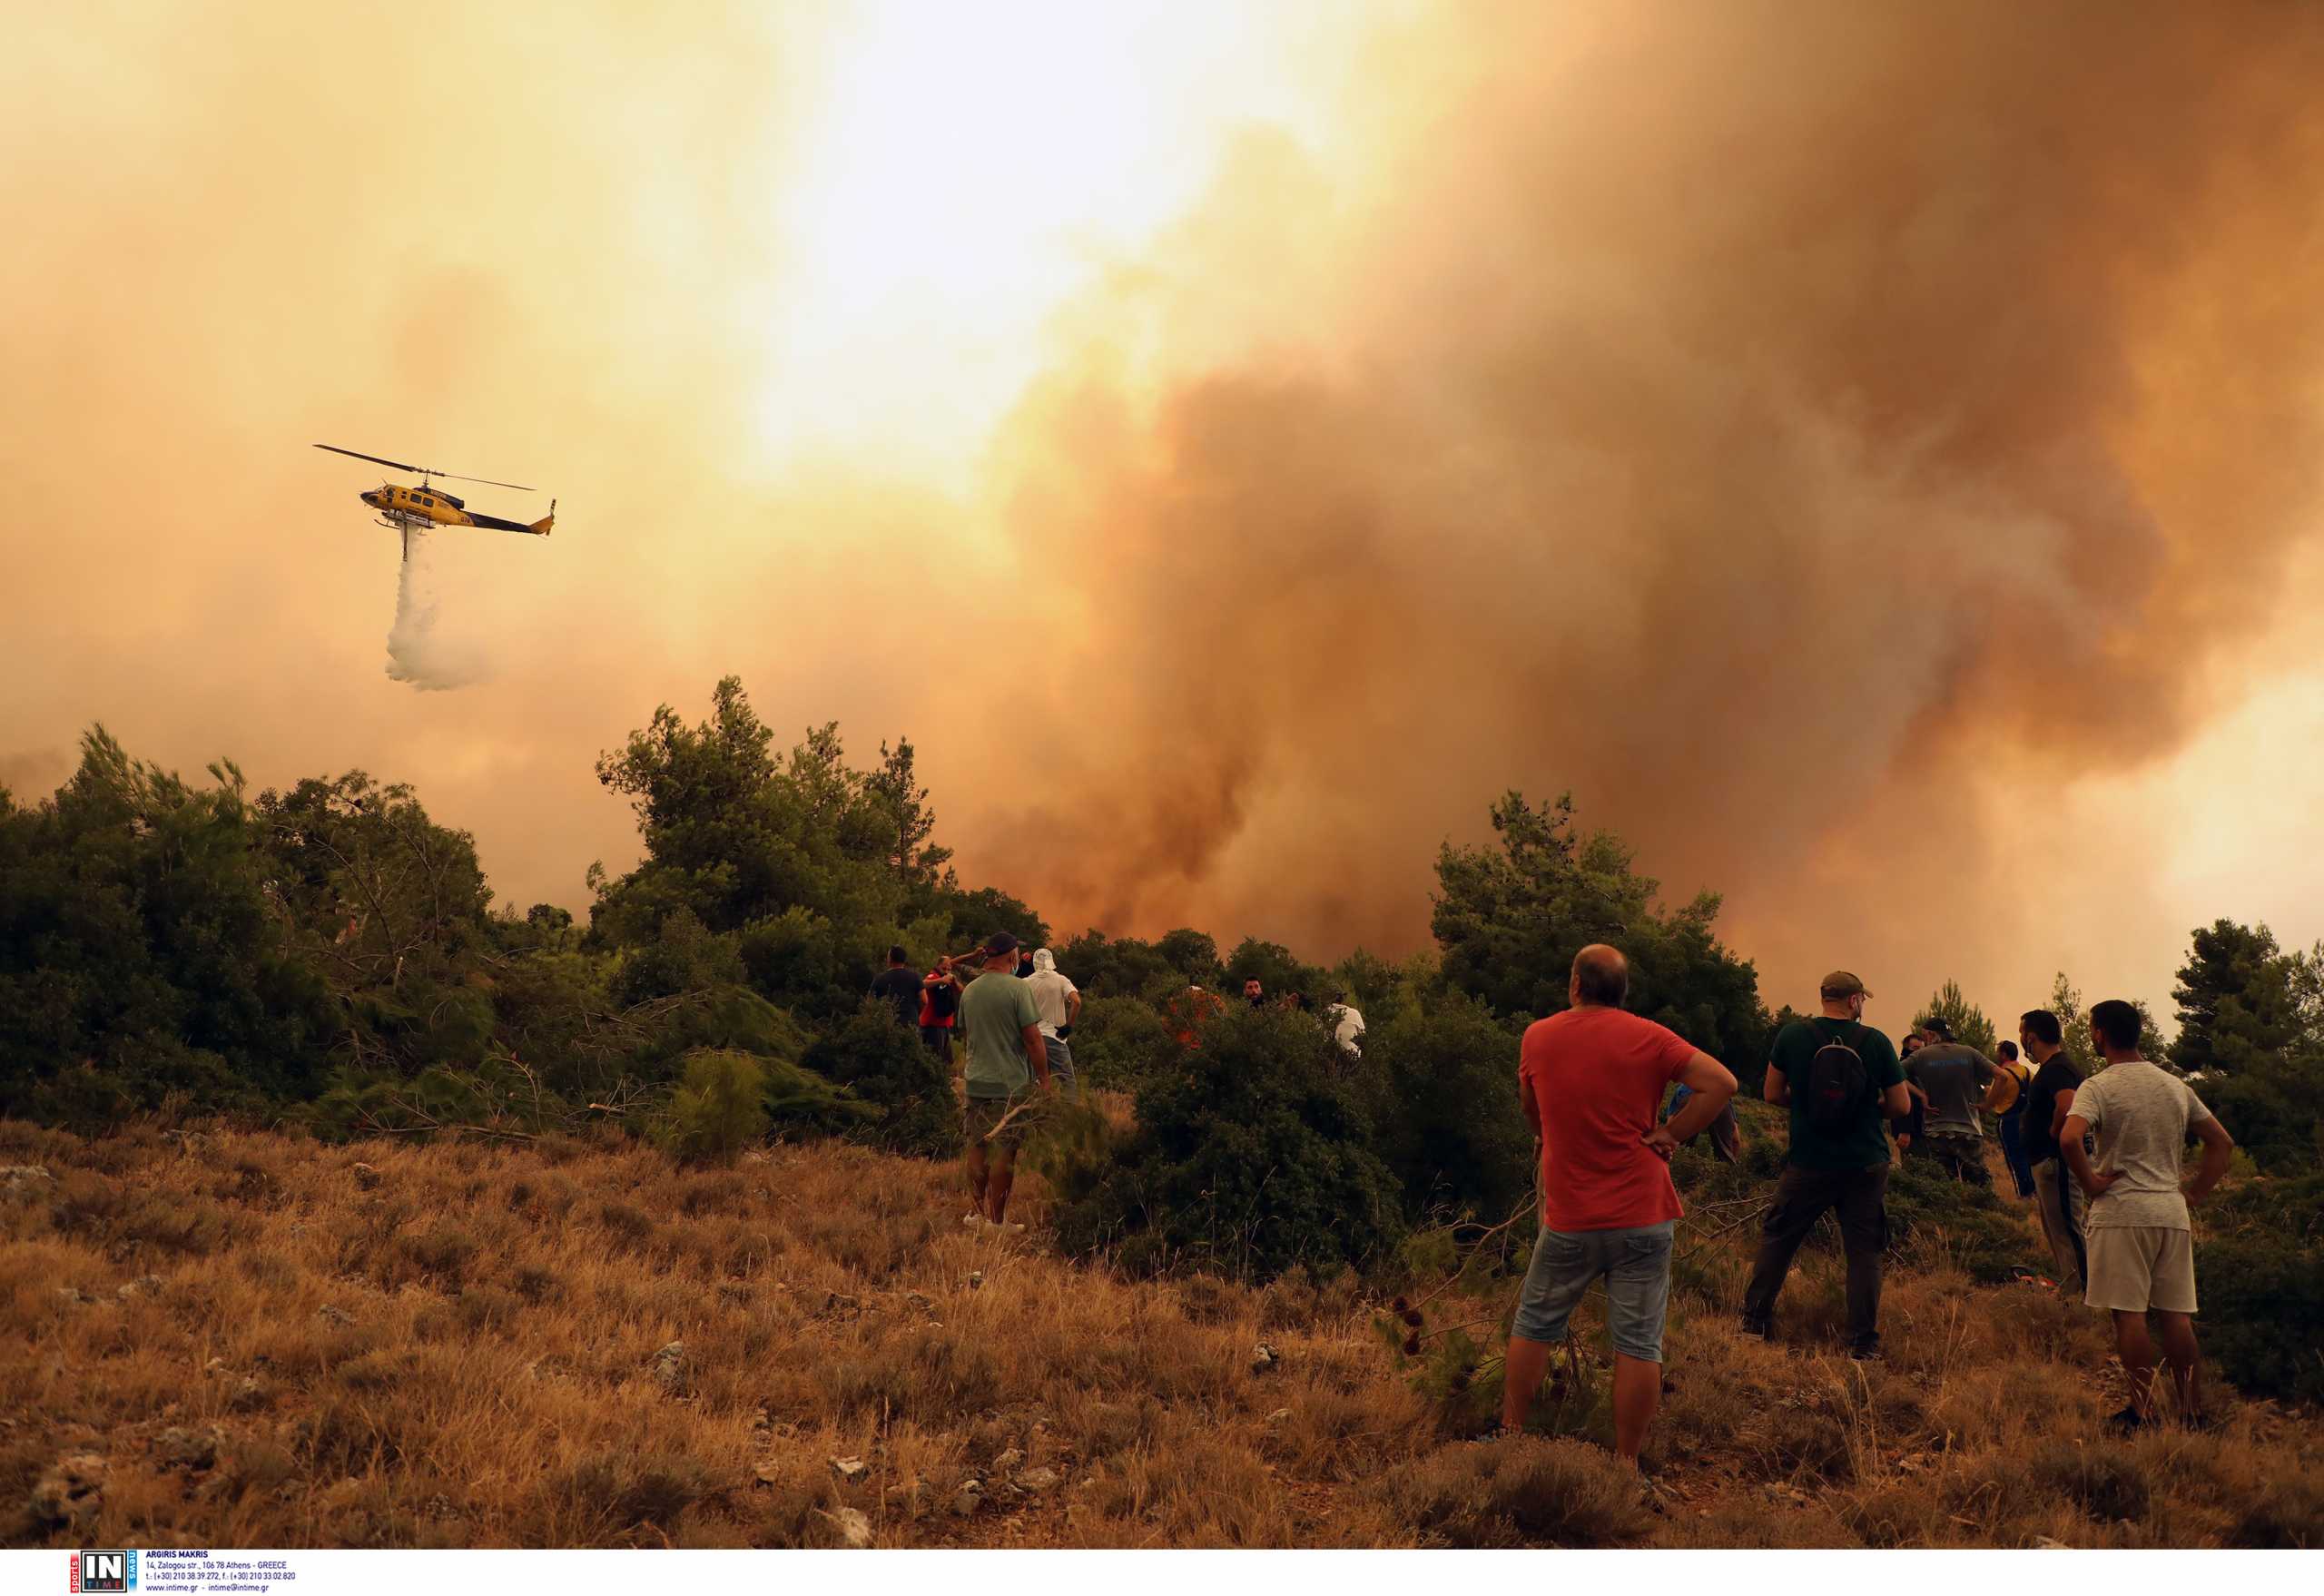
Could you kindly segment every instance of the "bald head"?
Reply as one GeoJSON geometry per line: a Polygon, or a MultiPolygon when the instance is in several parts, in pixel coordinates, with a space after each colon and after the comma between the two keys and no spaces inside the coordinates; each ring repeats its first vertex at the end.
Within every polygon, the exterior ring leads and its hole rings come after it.
{"type": "Polygon", "coordinates": [[[1628,969],[1626,959],[1619,951],[1606,944],[1591,944],[1579,951],[1572,964],[1569,1000],[1577,1005],[1622,1006],[1627,992],[1628,969]]]}

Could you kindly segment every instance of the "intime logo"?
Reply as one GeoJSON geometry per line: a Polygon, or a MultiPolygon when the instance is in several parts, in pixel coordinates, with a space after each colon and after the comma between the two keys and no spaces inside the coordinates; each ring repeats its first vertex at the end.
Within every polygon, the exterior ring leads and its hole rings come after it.
{"type": "Polygon", "coordinates": [[[125,1596],[137,1589],[137,1552],[135,1550],[83,1550],[76,1552],[72,1564],[71,1591],[100,1596],[125,1596]]]}

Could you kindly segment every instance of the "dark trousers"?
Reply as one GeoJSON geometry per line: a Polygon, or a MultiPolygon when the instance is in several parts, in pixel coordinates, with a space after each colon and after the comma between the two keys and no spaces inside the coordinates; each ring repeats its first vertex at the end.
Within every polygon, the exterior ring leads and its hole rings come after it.
{"type": "Polygon", "coordinates": [[[1887,1227],[1885,1197],[1890,1167],[1885,1164],[1857,1170],[1823,1171],[1787,1165],[1763,1223],[1761,1245],[1744,1303],[1745,1325],[1764,1334],[1771,1327],[1777,1300],[1795,1256],[1826,1210],[1836,1209],[1846,1262],[1848,1328],[1852,1347],[1868,1351],[1878,1345],[1878,1311],[1887,1227]]]}
{"type": "Polygon", "coordinates": [[[2035,1193],[2031,1166],[2024,1152],[2022,1120],[2018,1114],[2011,1113],[1999,1118],[2000,1138],[2006,1163],[2014,1178],[2020,1198],[2031,1198],[2035,1193]]]}

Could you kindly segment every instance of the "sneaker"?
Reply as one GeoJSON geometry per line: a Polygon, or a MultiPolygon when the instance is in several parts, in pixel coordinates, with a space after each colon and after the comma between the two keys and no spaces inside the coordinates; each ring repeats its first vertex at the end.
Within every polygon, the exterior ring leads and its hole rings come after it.
{"type": "Polygon", "coordinates": [[[998,1227],[1004,1234],[1014,1235],[1024,1234],[1028,1228],[1024,1224],[1016,1222],[1008,1222],[998,1227]]]}
{"type": "Polygon", "coordinates": [[[1851,1359],[1862,1363],[1867,1362],[1874,1363],[1885,1361],[1884,1355],[1878,1345],[1852,1346],[1847,1355],[1851,1359]]]}
{"type": "Polygon", "coordinates": [[[972,1229],[983,1227],[990,1222],[979,1212],[971,1211],[963,1215],[962,1222],[965,1227],[972,1229]]]}
{"type": "Polygon", "coordinates": [[[1641,1473],[1639,1476],[1640,1501],[1646,1510],[1656,1516],[1668,1516],[1671,1511],[1674,1499],[1672,1493],[1666,1487],[1641,1473]]]}
{"type": "Polygon", "coordinates": [[[1760,1324],[1748,1319],[1740,1321],[1740,1333],[1747,1336],[1765,1342],[1772,1341],[1772,1328],[1770,1325],[1760,1324]]]}
{"type": "Polygon", "coordinates": [[[2105,1427],[2112,1433],[2126,1435],[2134,1433],[2147,1427],[2151,1421],[2141,1416],[2133,1406],[2128,1406],[2107,1418],[2105,1427]]]}

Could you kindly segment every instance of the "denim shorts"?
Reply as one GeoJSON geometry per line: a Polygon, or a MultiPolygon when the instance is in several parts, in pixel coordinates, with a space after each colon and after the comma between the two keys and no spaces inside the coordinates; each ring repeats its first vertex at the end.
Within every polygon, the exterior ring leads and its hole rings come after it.
{"type": "Polygon", "coordinates": [[[1667,1307],[1675,1220],[1650,1226],[1590,1232],[1564,1233],[1543,1229],[1537,1238],[1515,1315],[1512,1335],[1531,1342],[1554,1343],[1563,1339],[1571,1313],[1592,1284],[1603,1277],[1607,1291],[1607,1318],[1615,1351],[1636,1359],[1659,1364],[1667,1307]]]}

